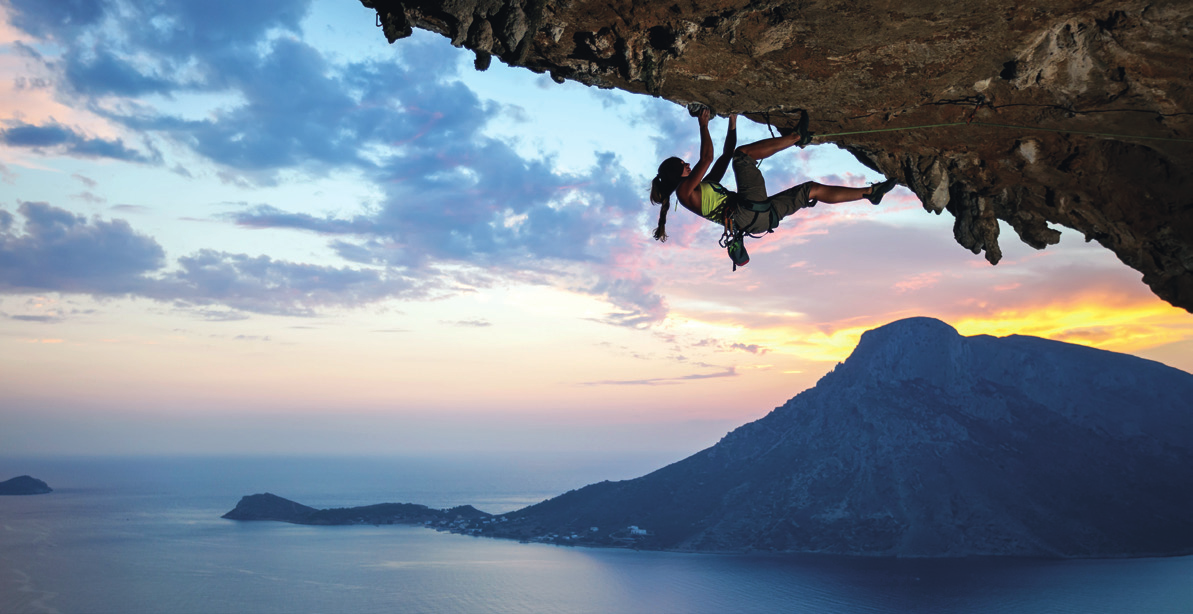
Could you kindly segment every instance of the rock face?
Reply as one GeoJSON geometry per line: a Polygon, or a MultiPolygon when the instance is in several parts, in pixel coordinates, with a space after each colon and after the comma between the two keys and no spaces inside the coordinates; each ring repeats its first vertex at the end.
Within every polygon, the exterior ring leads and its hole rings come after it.
{"type": "Polygon", "coordinates": [[[44,482],[26,475],[14,478],[0,483],[0,495],[23,495],[46,494],[52,492],[52,489],[44,482]]]}
{"type": "Polygon", "coordinates": [[[995,264],[1000,258],[998,219],[1007,222],[1024,242],[1038,249],[1060,240],[1051,223],[1073,228],[1113,251],[1126,264],[1143,273],[1143,281],[1162,299],[1193,312],[1193,4],[1183,0],[1042,1],[1026,4],[1015,0],[867,2],[837,0],[668,2],[560,0],[360,0],[374,9],[390,43],[411,33],[412,26],[437,32],[476,52],[478,69],[486,68],[494,55],[509,64],[592,85],[660,96],[679,103],[704,102],[721,114],[736,113],[778,125],[794,125],[797,109],[809,109],[820,142],[832,142],[914,191],[929,212],[953,214],[956,241],[995,264]]]}
{"type": "Polygon", "coordinates": [[[1063,557],[1151,556],[1193,554],[1193,375],[1135,357],[1031,337],[963,337],[942,321],[913,317],[865,333],[851,357],[809,389],[761,419],[733,431],[715,446],[634,481],[596,483],[509,515],[496,536],[531,538],[542,534],[596,536],[633,525],[648,533],[620,537],[622,545],[677,550],[814,552],[857,555],[941,557],[981,555],[1063,557]]]}

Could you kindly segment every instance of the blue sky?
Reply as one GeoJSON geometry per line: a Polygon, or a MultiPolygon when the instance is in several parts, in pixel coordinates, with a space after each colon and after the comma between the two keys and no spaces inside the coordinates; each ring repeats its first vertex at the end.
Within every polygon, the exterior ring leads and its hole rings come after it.
{"type": "MultiPolygon", "coordinates": [[[[806,388],[847,354],[862,331],[911,314],[940,317],[967,334],[1032,334],[1144,355],[1189,370],[1193,329],[1187,313],[1161,303],[1111,254],[1066,231],[1060,245],[1040,253],[1021,245],[1003,225],[1004,262],[995,268],[952,242],[951,218],[928,214],[900,187],[879,208],[861,203],[809,209],[751,247],[752,263],[734,274],[716,242],[720,230],[680,210],[671,214],[666,245],[649,239],[658,213],[645,196],[659,160],[696,152],[695,121],[668,101],[566,83],[496,63],[486,72],[473,71],[471,54],[425,31],[388,46],[368,10],[352,2],[6,1],[0,39],[0,330],[4,432],[0,446],[17,453],[383,453],[453,449],[698,449],[806,388]]],[[[858,186],[881,178],[830,144],[785,153],[762,164],[772,192],[806,180],[858,186]]],[[[740,143],[768,136],[767,128],[742,120],[740,143]]],[[[714,139],[724,134],[725,120],[715,119],[714,139]]]]}

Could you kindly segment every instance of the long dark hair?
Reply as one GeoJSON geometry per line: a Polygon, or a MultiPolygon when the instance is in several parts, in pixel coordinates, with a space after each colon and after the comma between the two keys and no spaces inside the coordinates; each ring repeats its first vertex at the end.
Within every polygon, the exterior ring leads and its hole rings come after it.
{"type": "Polygon", "coordinates": [[[670,198],[682,180],[682,176],[684,164],[683,160],[677,157],[672,157],[663,161],[660,165],[656,177],[652,179],[650,201],[661,206],[658,225],[653,234],[654,239],[665,242],[667,238],[665,227],[667,215],[670,205],[670,198]]]}

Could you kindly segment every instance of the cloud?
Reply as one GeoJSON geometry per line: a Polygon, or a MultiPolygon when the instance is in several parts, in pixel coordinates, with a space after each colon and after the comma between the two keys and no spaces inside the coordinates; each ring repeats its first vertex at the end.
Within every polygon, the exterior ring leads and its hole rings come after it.
{"type": "Polygon", "coordinates": [[[8,127],[0,131],[0,142],[10,147],[18,147],[31,149],[40,153],[59,153],[76,157],[89,158],[108,158],[136,162],[148,162],[154,159],[126,146],[121,139],[112,140],[86,137],[69,128],[56,123],[41,125],[32,125],[13,120],[8,127]]]}
{"type": "Polygon", "coordinates": [[[300,20],[309,10],[310,2],[302,0],[207,0],[200,2],[137,0],[122,2],[99,0],[11,0],[9,14],[13,25],[38,38],[53,40],[67,48],[61,59],[62,71],[76,91],[90,95],[163,93],[182,86],[217,86],[225,74],[233,73],[239,61],[272,32],[298,33],[300,20]]]}
{"type": "Polygon", "coordinates": [[[97,219],[91,220],[45,203],[23,202],[17,210],[25,219],[22,232],[18,231],[10,213],[0,216],[0,290],[17,291],[50,290],[105,295],[122,295],[143,291],[149,283],[148,275],[165,265],[164,250],[152,238],[138,233],[122,220],[105,221],[97,219]]]}
{"type": "Polygon", "coordinates": [[[55,2],[47,2],[43,0],[9,0],[9,18],[13,25],[35,36],[50,37],[65,31],[78,31],[95,25],[109,8],[110,3],[103,0],[62,0],[55,2]]]}
{"type": "Polygon", "coordinates": [[[122,204],[118,204],[110,207],[111,210],[127,213],[143,213],[148,212],[150,208],[142,205],[122,204]]]}
{"type": "Polygon", "coordinates": [[[107,202],[107,199],[88,191],[70,195],[72,198],[76,198],[80,200],[94,204],[101,204],[107,202]]]}
{"type": "Polygon", "coordinates": [[[638,380],[606,380],[582,383],[581,385],[588,386],[649,386],[675,384],[687,381],[731,377],[738,377],[735,367],[729,367],[720,372],[683,375],[674,377],[653,378],[638,380]]]}
{"type": "Polygon", "coordinates": [[[0,208],[0,292],[17,293],[48,291],[106,296],[137,296],[173,303],[208,319],[241,319],[244,312],[307,316],[328,307],[353,307],[394,297],[411,298],[426,297],[435,285],[411,279],[393,270],[321,266],[276,260],[268,257],[203,250],[177,260],[177,268],[168,268],[164,250],[152,238],[135,232],[125,220],[90,219],[44,203],[23,202],[17,210],[25,222],[19,226],[14,215],[0,208]]]}
{"type": "Polygon", "coordinates": [[[447,322],[442,323],[454,326],[468,328],[484,328],[492,326],[492,323],[486,320],[476,320],[466,320],[447,322]]]}
{"type": "MultiPolygon", "coordinates": [[[[640,259],[643,232],[639,225],[642,197],[639,179],[630,174],[612,152],[598,153],[596,165],[581,173],[558,173],[548,159],[525,159],[507,144],[481,135],[485,107],[471,92],[456,85],[423,85],[418,97],[436,99],[433,131],[409,124],[402,149],[393,151],[369,171],[387,195],[379,208],[352,216],[318,216],[287,212],[265,204],[230,215],[238,225],[257,228],[285,228],[339,236],[331,245],[346,260],[359,263],[383,263],[415,270],[438,264],[467,263],[498,275],[520,277],[529,272],[566,278],[572,275],[570,267],[580,265],[596,277],[589,283],[573,285],[575,290],[607,299],[617,310],[605,321],[624,326],[640,326],[661,320],[667,311],[651,280],[634,267],[640,259]]],[[[399,115],[405,122],[411,113],[399,115]]]]}
{"type": "MultiPolygon", "coordinates": [[[[460,53],[437,36],[418,34],[402,44],[400,58],[335,61],[294,36],[310,4],[288,0],[199,2],[134,0],[118,3],[66,4],[58,12],[25,0],[13,3],[13,24],[34,35],[56,41],[63,51],[41,60],[59,76],[59,95],[74,97],[104,118],[148,139],[180,145],[218,166],[217,175],[239,185],[274,185],[285,172],[319,176],[341,169],[359,174],[384,192],[381,204],[320,217],[263,204],[230,216],[237,225],[253,228],[283,228],[329,236],[332,248],[348,262],[402,272],[358,279],[347,297],[367,301],[378,295],[405,296],[415,287],[455,281],[467,286],[457,271],[484,278],[552,283],[608,301],[612,312],[602,321],[637,328],[663,320],[668,310],[652,279],[642,272],[644,182],[610,152],[599,153],[591,169],[561,174],[550,157],[523,157],[506,141],[484,135],[487,122],[508,116],[510,108],[484,101],[455,77],[460,53]],[[215,94],[232,103],[200,116],[174,114],[169,106],[144,103],[148,93],[164,98],[193,93],[215,94]]],[[[255,309],[302,312],[303,307],[280,303],[280,294],[250,300],[247,286],[254,277],[231,255],[200,254],[180,261],[185,267],[173,281],[180,296],[214,297],[218,287],[210,277],[218,272],[245,282],[240,294],[216,297],[255,309]]],[[[87,139],[60,125],[22,125],[10,127],[3,137],[19,146],[138,161],[147,159],[116,141],[87,139]]],[[[303,305],[335,303],[328,296],[300,293],[303,305]]]]}
{"type": "Polygon", "coordinates": [[[62,321],[61,316],[53,315],[11,315],[7,318],[18,321],[48,323],[56,323],[62,321]]]}
{"type": "Polygon", "coordinates": [[[266,256],[252,256],[207,250],[201,250],[196,254],[179,259],[180,271],[169,273],[147,294],[162,300],[174,300],[190,305],[221,305],[243,311],[283,315],[314,315],[317,309],[328,307],[352,307],[398,296],[423,296],[423,287],[391,272],[366,269],[340,268],[278,261],[266,256]]]}

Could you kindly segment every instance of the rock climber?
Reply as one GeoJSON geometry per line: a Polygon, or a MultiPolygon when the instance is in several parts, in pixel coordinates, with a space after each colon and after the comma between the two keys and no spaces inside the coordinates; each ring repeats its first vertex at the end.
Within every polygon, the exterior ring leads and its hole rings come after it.
{"type": "Polygon", "coordinates": [[[760,161],[794,145],[804,146],[812,140],[807,128],[808,116],[803,112],[797,129],[789,133],[736,147],[736,115],[729,115],[729,126],[722,154],[713,162],[714,151],[708,125],[712,112],[703,106],[695,114],[698,120],[701,140],[699,159],[694,167],[677,157],[668,158],[661,163],[651,185],[651,201],[661,206],[658,225],[653,234],[655,240],[666,241],[665,225],[672,193],[687,210],[718,224],[727,226],[731,223],[739,234],[757,234],[771,231],[781,219],[802,208],[814,206],[818,201],[833,204],[865,199],[876,205],[896,185],[894,179],[859,188],[824,185],[810,181],[769,196],[763,176],[757,166],[760,161]],[[737,184],[737,192],[729,191],[719,184],[731,160],[737,184]]]}

